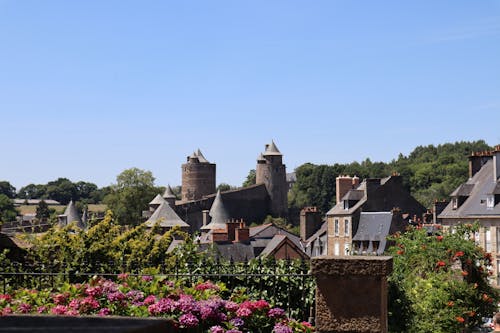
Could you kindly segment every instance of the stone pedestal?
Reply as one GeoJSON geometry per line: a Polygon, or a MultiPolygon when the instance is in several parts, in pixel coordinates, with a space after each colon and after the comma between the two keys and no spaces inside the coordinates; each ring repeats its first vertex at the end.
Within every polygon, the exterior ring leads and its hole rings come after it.
{"type": "Polygon", "coordinates": [[[392,257],[360,256],[347,256],[343,257],[333,256],[324,256],[311,259],[312,273],[316,280],[317,285],[316,294],[316,333],[325,333],[350,332],[354,333],[369,332],[387,332],[387,277],[392,271],[392,257]]]}

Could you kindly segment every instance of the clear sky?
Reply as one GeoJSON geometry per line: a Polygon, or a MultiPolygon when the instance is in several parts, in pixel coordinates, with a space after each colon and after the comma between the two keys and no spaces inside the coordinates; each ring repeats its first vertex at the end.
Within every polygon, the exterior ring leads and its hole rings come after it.
{"type": "Polygon", "coordinates": [[[217,183],[241,184],[266,144],[273,138],[283,154],[288,171],[306,162],[331,164],[365,160],[389,162],[401,153],[406,155],[419,145],[483,139],[490,145],[500,144],[500,0],[396,1],[315,0],[189,1],[60,0],[0,0],[0,180],[9,180],[17,189],[30,183],[43,184],[59,177],[93,182],[100,186],[112,184],[120,172],[132,166],[152,171],[159,185],[181,185],[181,164],[198,147],[209,161],[217,163],[217,183]]]}

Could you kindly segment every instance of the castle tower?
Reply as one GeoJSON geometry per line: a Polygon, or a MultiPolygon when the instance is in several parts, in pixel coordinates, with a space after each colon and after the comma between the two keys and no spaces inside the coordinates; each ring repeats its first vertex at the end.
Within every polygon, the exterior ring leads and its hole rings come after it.
{"type": "Polygon", "coordinates": [[[256,184],[264,183],[270,196],[271,202],[271,214],[276,217],[286,217],[288,208],[287,199],[286,167],[282,162],[282,155],[272,140],[271,144],[266,144],[264,153],[260,154],[257,160],[256,173],[256,184]]]}
{"type": "Polygon", "coordinates": [[[172,207],[175,207],[175,203],[176,197],[170,185],[167,185],[166,189],[163,195],[163,199],[172,207]]]}
{"type": "Polygon", "coordinates": [[[203,196],[215,193],[216,185],[216,165],[211,163],[207,160],[205,158],[199,149],[191,155],[187,157],[187,163],[182,165],[182,201],[188,201],[201,199],[203,196]]]}

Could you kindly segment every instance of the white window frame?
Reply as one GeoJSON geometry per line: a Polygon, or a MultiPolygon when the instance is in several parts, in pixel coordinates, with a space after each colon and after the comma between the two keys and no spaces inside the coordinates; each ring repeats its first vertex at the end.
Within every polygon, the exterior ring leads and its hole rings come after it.
{"type": "Polygon", "coordinates": [[[339,219],[335,219],[334,222],[334,234],[335,236],[339,236],[339,219]]]}
{"type": "Polygon", "coordinates": [[[350,232],[349,219],[344,219],[344,236],[349,236],[350,234],[350,232]]]}

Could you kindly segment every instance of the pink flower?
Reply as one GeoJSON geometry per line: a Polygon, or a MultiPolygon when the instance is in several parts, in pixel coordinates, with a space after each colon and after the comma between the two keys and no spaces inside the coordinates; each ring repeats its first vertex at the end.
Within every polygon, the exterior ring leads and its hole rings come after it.
{"type": "Polygon", "coordinates": [[[62,305],[66,304],[67,300],[68,296],[69,298],[69,293],[64,293],[62,294],[57,294],[53,296],[53,300],[56,305],[62,305]]]}
{"type": "Polygon", "coordinates": [[[85,294],[92,297],[98,297],[102,296],[103,292],[102,288],[98,286],[94,287],[90,287],[85,290],[85,294]]]}
{"type": "Polygon", "coordinates": [[[283,309],[279,308],[273,308],[268,311],[268,317],[273,318],[281,318],[285,316],[285,311],[283,309]]]}
{"type": "Polygon", "coordinates": [[[269,308],[269,303],[267,301],[260,299],[262,300],[255,301],[252,305],[254,309],[260,310],[264,309],[269,308]]]}
{"type": "Polygon", "coordinates": [[[129,274],[127,273],[120,273],[122,274],[118,274],[118,279],[122,280],[126,280],[129,276],[129,274]]]}
{"type": "Polygon", "coordinates": [[[187,328],[191,327],[195,327],[198,326],[199,322],[199,320],[194,315],[190,313],[187,313],[181,316],[180,315],[179,321],[180,325],[187,328]]]}
{"type": "Polygon", "coordinates": [[[8,303],[10,303],[12,301],[12,297],[8,294],[0,294],[0,301],[4,301],[8,303]]]}
{"type": "Polygon", "coordinates": [[[104,308],[100,309],[100,310],[98,314],[100,316],[107,316],[111,314],[111,310],[108,308],[104,308]]]}
{"type": "Polygon", "coordinates": [[[25,303],[21,303],[18,308],[18,311],[21,313],[25,314],[30,312],[32,308],[33,307],[29,304],[25,303]]]}
{"type": "Polygon", "coordinates": [[[195,286],[195,289],[199,291],[209,290],[213,290],[217,291],[220,290],[219,286],[216,285],[209,281],[203,283],[201,283],[195,286]]]}
{"type": "Polygon", "coordinates": [[[142,276],[142,281],[147,282],[151,282],[153,279],[153,277],[148,275],[142,276]]]}
{"type": "Polygon", "coordinates": [[[46,313],[48,308],[45,306],[40,306],[37,308],[37,312],[41,314],[44,313],[46,313]]]}
{"type": "Polygon", "coordinates": [[[210,333],[224,333],[225,331],[223,327],[216,325],[218,326],[212,326],[210,329],[210,333]]]}
{"type": "Polygon", "coordinates": [[[238,310],[239,309],[239,305],[236,303],[231,301],[227,301],[225,304],[225,309],[231,312],[234,312],[238,310]]]}
{"type": "Polygon", "coordinates": [[[67,306],[63,305],[57,305],[57,306],[51,309],[51,313],[57,315],[65,315],[68,310],[67,306]]]}
{"type": "Polygon", "coordinates": [[[252,310],[250,308],[246,307],[241,307],[236,311],[236,315],[240,317],[248,317],[252,315],[252,310]]]}
{"type": "Polygon", "coordinates": [[[125,300],[126,297],[124,293],[120,291],[116,291],[108,294],[107,297],[110,302],[117,302],[125,300]]]}
{"type": "Polygon", "coordinates": [[[157,300],[156,296],[152,295],[147,296],[144,300],[144,304],[146,305],[149,305],[154,304],[157,300]]]}
{"type": "Polygon", "coordinates": [[[12,314],[13,310],[12,312],[12,308],[8,307],[6,307],[2,310],[1,315],[3,316],[7,315],[12,314]]]}

